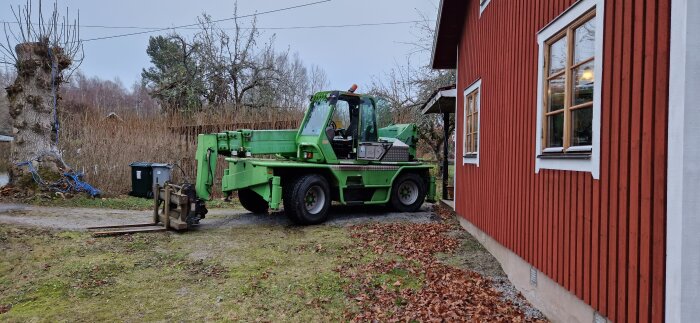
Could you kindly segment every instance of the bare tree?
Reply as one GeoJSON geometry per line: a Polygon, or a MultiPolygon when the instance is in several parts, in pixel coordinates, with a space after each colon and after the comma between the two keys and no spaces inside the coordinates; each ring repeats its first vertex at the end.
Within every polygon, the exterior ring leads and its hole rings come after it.
{"type": "MultiPolygon", "coordinates": [[[[205,72],[207,82],[213,91],[210,102],[219,103],[224,97],[236,105],[243,105],[246,97],[250,91],[279,79],[275,65],[275,55],[273,47],[274,37],[270,38],[268,42],[259,48],[257,43],[260,33],[256,26],[256,18],[253,19],[249,26],[243,27],[238,17],[233,19],[234,27],[232,32],[228,33],[214,22],[209,15],[205,14],[200,18],[200,32],[195,36],[195,40],[201,44],[200,56],[205,72]]],[[[234,17],[237,17],[237,3],[234,7],[234,17]]]]}
{"type": "Polygon", "coordinates": [[[191,42],[198,45],[198,59],[203,71],[205,83],[208,90],[206,96],[209,104],[216,106],[229,102],[236,106],[304,106],[308,95],[329,85],[324,71],[320,67],[307,68],[297,53],[291,54],[289,50],[279,52],[274,49],[275,36],[270,36],[263,45],[258,42],[262,35],[257,28],[255,18],[245,26],[238,18],[235,10],[232,31],[222,29],[209,15],[204,14],[199,19],[200,30],[191,42]]]}
{"type": "Polygon", "coordinates": [[[434,32],[433,23],[425,16],[421,14],[422,20],[414,26],[414,33],[415,41],[406,44],[411,45],[411,52],[407,54],[406,64],[398,64],[380,78],[375,78],[372,83],[372,93],[387,100],[390,107],[385,113],[390,113],[395,123],[405,123],[412,122],[417,124],[420,140],[418,149],[431,152],[439,160],[443,159],[442,152],[444,141],[444,127],[448,127],[448,133],[454,132],[454,117],[446,126],[439,115],[421,115],[420,107],[427,102],[432,94],[436,89],[454,84],[455,80],[454,70],[446,70],[438,71],[434,70],[427,64],[415,67],[411,64],[413,56],[418,55],[428,56],[431,51],[434,32]]]}
{"type": "MultiPolygon", "coordinates": [[[[83,60],[83,49],[79,35],[79,19],[70,20],[67,11],[64,15],[60,15],[56,2],[49,14],[45,17],[42,2],[38,3],[38,14],[34,13],[31,1],[27,0],[26,6],[10,7],[16,22],[3,24],[4,42],[0,43],[0,52],[5,58],[2,63],[14,67],[17,76],[12,84],[6,88],[10,109],[10,114],[13,120],[13,134],[15,139],[12,145],[11,161],[15,164],[29,161],[34,168],[45,168],[56,173],[63,165],[57,145],[59,128],[57,115],[58,91],[61,85],[83,60]]],[[[25,173],[26,169],[15,166],[10,169],[10,179],[13,184],[25,173]]]]}
{"type": "Polygon", "coordinates": [[[390,108],[386,113],[390,114],[394,123],[406,123],[413,122],[417,119],[416,110],[421,103],[421,99],[418,92],[418,88],[413,80],[415,72],[410,63],[408,58],[405,65],[397,64],[380,78],[374,77],[371,87],[370,93],[386,100],[390,108]]]}
{"type": "Polygon", "coordinates": [[[142,76],[152,95],[166,106],[171,105],[167,99],[173,97],[173,88],[178,93],[191,89],[203,89],[195,91],[197,99],[202,101],[208,108],[216,108],[224,106],[243,107],[298,107],[306,105],[309,95],[328,86],[328,80],[324,71],[319,67],[308,68],[297,53],[290,54],[290,50],[276,51],[274,47],[274,34],[263,43],[259,42],[263,36],[256,26],[256,18],[246,24],[237,18],[237,9],[234,9],[233,28],[223,28],[206,13],[198,18],[199,30],[190,40],[178,34],[169,35],[167,39],[162,36],[151,37],[147,51],[154,66],[144,69],[142,76]],[[189,66],[187,70],[195,72],[193,77],[185,78],[179,76],[190,74],[181,71],[183,66],[189,66]],[[187,57],[186,61],[178,62],[173,57],[187,57]],[[175,55],[173,51],[182,51],[181,55],[175,55]]]}
{"type": "Polygon", "coordinates": [[[199,19],[200,30],[193,41],[199,44],[198,58],[202,69],[206,92],[205,96],[209,105],[214,106],[221,106],[230,100],[230,90],[228,80],[226,50],[222,41],[228,39],[228,35],[214,24],[210,16],[205,13],[199,19]]]}
{"type": "Polygon", "coordinates": [[[114,112],[120,115],[132,112],[136,112],[138,115],[142,116],[158,112],[159,108],[156,102],[149,94],[145,86],[139,82],[135,82],[132,86],[130,91],[125,87],[119,79],[109,80],[104,80],[97,77],[88,77],[78,70],[71,78],[70,82],[62,86],[60,93],[62,106],[61,110],[62,115],[71,114],[95,114],[105,116],[110,112],[114,112]]]}
{"type": "Polygon", "coordinates": [[[309,80],[310,84],[309,85],[309,94],[313,94],[323,90],[327,90],[330,85],[327,74],[323,69],[316,65],[312,65],[310,69],[309,80]]]}

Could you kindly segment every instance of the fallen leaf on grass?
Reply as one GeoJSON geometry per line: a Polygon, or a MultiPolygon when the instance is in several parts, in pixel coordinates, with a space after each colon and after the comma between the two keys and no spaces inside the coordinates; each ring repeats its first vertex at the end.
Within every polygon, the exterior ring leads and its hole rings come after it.
{"type": "Polygon", "coordinates": [[[439,223],[409,223],[373,224],[350,227],[351,236],[359,241],[358,251],[370,249],[377,254],[394,253],[404,258],[403,263],[381,257],[367,264],[360,264],[353,258],[337,268],[339,273],[353,283],[345,290],[349,297],[357,302],[360,311],[345,314],[346,319],[356,322],[377,321],[397,322],[404,321],[441,322],[445,321],[456,322],[464,321],[475,322],[521,322],[526,321],[525,315],[516,307],[502,299],[490,280],[477,273],[449,266],[438,262],[433,255],[437,253],[450,253],[456,251],[460,241],[445,234],[455,229],[456,222],[445,214],[437,213],[443,221],[439,223]],[[423,277],[424,282],[420,289],[400,288],[404,283],[397,279],[392,285],[398,288],[389,288],[385,285],[375,283],[375,277],[388,273],[397,268],[405,269],[412,277],[423,277]]]}

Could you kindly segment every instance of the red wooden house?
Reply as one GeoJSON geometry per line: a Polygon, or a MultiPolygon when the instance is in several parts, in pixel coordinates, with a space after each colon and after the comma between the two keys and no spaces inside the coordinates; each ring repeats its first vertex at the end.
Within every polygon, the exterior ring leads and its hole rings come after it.
{"type": "Polygon", "coordinates": [[[700,0],[441,0],[431,66],[437,69],[456,69],[456,145],[454,207],[465,225],[499,260],[515,285],[552,320],[593,322],[607,320],[621,322],[700,321],[700,149],[700,40],[700,0]]]}

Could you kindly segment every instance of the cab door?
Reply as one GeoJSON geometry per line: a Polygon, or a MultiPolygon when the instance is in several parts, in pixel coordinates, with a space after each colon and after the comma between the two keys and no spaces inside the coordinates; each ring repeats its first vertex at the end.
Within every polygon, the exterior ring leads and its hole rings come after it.
{"type": "Polygon", "coordinates": [[[374,101],[369,98],[363,97],[359,106],[359,127],[357,131],[358,137],[357,159],[367,161],[379,161],[384,155],[386,151],[386,148],[384,144],[378,142],[378,130],[376,120],[376,113],[374,101]]]}

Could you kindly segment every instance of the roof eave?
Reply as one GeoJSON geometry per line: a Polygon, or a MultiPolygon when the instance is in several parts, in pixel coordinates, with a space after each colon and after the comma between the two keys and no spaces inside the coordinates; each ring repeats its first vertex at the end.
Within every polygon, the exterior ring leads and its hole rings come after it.
{"type": "Polygon", "coordinates": [[[438,16],[436,22],[434,35],[431,53],[431,60],[430,64],[433,69],[438,69],[434,66],[436,65],[436,50],[437,46],[438,36],[440,32],[440,23],[442,19],[442,12],[443,4],[444,0],[441,0],[440,3],[438,10],[438,16]]]}
{"type": "Polygon", "coordinates": [[[442,113],[455,113],[456,86],[454,84],[452,85],[440,88],[435,91],[421,108],[421,114],[442,113]]]}
{"type": "Polygon", "coordinates": [[[465,14],[466,4],[469,1],[459,0],[441,0],[438,13],[438,18],[436,24],[431,59],[431,67],[434,69],[452,69],[456,68],[457,52],[456,48],[460,38],[465,14]]]}

